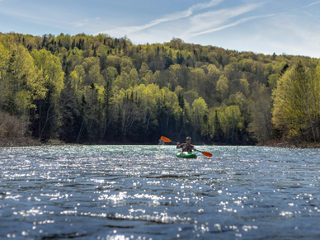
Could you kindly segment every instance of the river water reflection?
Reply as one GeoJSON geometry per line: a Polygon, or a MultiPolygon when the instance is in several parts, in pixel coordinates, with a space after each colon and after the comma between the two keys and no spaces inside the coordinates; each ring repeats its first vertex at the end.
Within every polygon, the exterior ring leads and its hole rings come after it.
{"type": "Polygon", "coordinates": [[[320,164],[319,150],[252,147],[197,146],[199,150],[212,152],[214,157],[208,158],[200,154],[197,159],[181,159],[175,157],[175,146],[68,146],[46,147],[0,148],[0,239],[180,239],[293,239],[297,238],[312,239],[320,239],[320,164]]]}

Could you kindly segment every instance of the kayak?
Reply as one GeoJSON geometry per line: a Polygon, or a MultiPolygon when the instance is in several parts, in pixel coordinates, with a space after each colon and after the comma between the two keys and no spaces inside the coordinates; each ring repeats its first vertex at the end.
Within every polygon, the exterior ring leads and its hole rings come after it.
{"type": "Polygon", "coordinates": [[[177,157],[184,158],[197,158],[197,155],[195,153],[191,152],[180,152],[176,154],[177,157]]]}

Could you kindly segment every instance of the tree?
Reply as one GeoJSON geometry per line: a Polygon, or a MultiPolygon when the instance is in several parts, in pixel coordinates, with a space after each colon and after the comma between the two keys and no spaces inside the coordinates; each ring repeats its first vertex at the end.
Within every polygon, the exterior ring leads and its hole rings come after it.
{"type": "Polygon", "coordinates": [[[63,89],[64,85],[64,75],[59,58],[51,54],[51,52],[43,49],[41,51],[33,50],[31,54],[34,60],[35,66],[42,72],[42,76],[44,80],[44,85],[47,90],[45,99],[37,101],[37,113],[39,117],[38,121],[37,128],[34,125],[34,129],[39,129],[38,130],[38,137],[46,140],[52,138],[58,138],[58,130],[61,125],[61,111],[59,103],[61,90],[63,89]]]}
{"type": "Polygon", "coordinates": [[[132,68],[129,74],[130,82],[130,86],[132,86],[132,87],[138,84],[139,82],[139,78],[137,70],[134,68],[132,68]]]}
{"type": "Polygon", "coordinates": [[[86,84],[89,85],[94,84],[98,84],[100,86],[104,85],[104,80],[101,74],[100,73],[100,65],[98,63],[100,62],[96,61],[98,62],[90,67],[90,68],[87,74],[87,79],[86,84]]]}
{"type": "Polygon", "coordinates": [[[249,84],[247,80],[248,79],[243,78],[241,79],[240,80],[240,89],[242,93],[246,96],[248,96],[249,92],[249,84]]]}
{"type": "Polygon", "coordinates": [[[218,111],[217,108],[214,112],[213,128],[214,130],[213,136],[213,140],[219,142],[222,140],[223,136],[223,132],[222,128],[218,115],[218,111]]]}
{"type": "Polygon", "coordinates": [[[181,66],[178,64],[173,64],[175,65],[171,65],[168,70],[168,77],[167,81],[168,83],[169,89],[175,89],[177,85],[181,82],[182,82],[181,79],[182,78],[181,73],[181,66]]]}
{"type": "Polygon", "coordinates": [[[319,127],[318,123],[319,115],[319,79],[316,74],[313,74],[313,69],[306,69],[300,60],[298,64],[286,71],[283,76],[279,79],[277,87],[274,91],[273,94],[274,105],[272,121],[275,126],[275,128],[283,133],[284,137],[291,140],[295,138],[299,138],[303,140],[310,140],[317,141],[319,138],[319,127]]]}
{"type": "Polygon", "coordinates": [[[216,90],[218,94],[219,98],[218,98],[221,103],[222,101],[226,96],[228,92],[229,86],[229,81],[227,77],[222,75],[221,75],[217,83],[216,90]]]}
{"type": "Polygon", "coordinates": [[[220,107],[210,109],[209,114],[209,121],[212,126],[213,135],[212,137],[214,141],[219,142],[227,142],[227,121],[225,113],[225,109],[226,107],[227,106],[223,105],[220,107]]]}
{"type": "Polygon", "coordinates": [[[318,60],[305,57],[285,55],[275,56],[228,50],[212,46],[203,46],[185,43],[180,39],[173,39],[170,43],[158,44],[134,45],[126,38],[117,39],[106,35],[91,36],[83,34],[73,36],[62,34],[56,37],[50,34],[41,37],[12,33],[0,34],[0,109],[13,115],[27,126],[29,121],[33,136],[40,137],[44,140],[51,138],[59,138],[66,141],[79,141],[95,142],[117,140],[155,142],[160,134],[175,136],[195,135],[197,139],[205,141],[217,141],[227,143],[245,143],[257,141],[264,142],[271,138],[270,133],[276,134],[282,132],[284,138],[295,140],[318,141],[320,122],[320,99],[319,95],[320,71],[318,60]],[[198,109],[208,109],[203,115],[198,109]],[[272,99],[275,105],[272,109],[272,99]]]}
{"type": "Polygon", "coordinates": [[[240,131],[243,126],[243,117],[241,116],[241,112],[239,106],[235,105],[230,105],[232,106],[228,106],[225,110],[225,112],[227,123],[227,129],[226,134],[227,132],[228,139],[230,139],[231,143],[234,143],[235,140],[237,140],[237,132],[239,129],[240,131]]]}
{"type": "Polygon", "coordinates": [[[3,107],[4,103],[6,99],[7,94],[9,94],[9,84],[7,76],[6,78],[6,73],[8,68],[10,56],[10,54],[9,50],[6,49],[0,41],[0,108],[3,107]]]}
{"type": "Polygon", "coordinates": [[[204,70],[201,68],[194,68],[196,69],[192,69],[190,73],[190,79],[188,83],[187,88],[190,90],[195,90],[201,95],[199,96],[203,96],[203,95],[206,91],[205,81],[206,77],[204,70]]]}
{"type": "Polygon", "coordinates": [[[139,71],[140,84],[141,83],[146,84],[150,84],[151,82],[152,72],[149,68],[146,62],[143,62],[139,71]]]}
{"type": "MultiPolygon", "coordinates": [[[[61,96],[59,104],[61,107],[61,124],[59,133],[59,137],[62,141],[72,143],[77,142],[77,139],[80,128],[81,130],[82,117],[80,113],[80,103],[79,105],[80,99],[79,94],[77,90],[78,88],[78,84],[74,84],[76,80],[69,74],[68,68],[66,68],[64,83],[64,87],[65,86],[61,92],[61,96]],[[76,88],[73,87],[76,86],[76,88]]],[[[80,64],[76,67],[81,66],[80,64]]],[[[75,71],[72,72],[76,74],[75,71]]]]}
{"type": "Polygon", "coordinates": [[[140,85],[135,87],[135,90],[137,94],[138,104],[140,112],[141,118],[142,123],[144,131],[144,135],[149,133],[150,128],[154,130],[157,126],[158,125],[156,117],[157,111],[156,99],[154,96],[160,92],[160,90],[158,86],[153,84],[147,85],[147,87],[143,84],[140,85]]]}
{"type": "Polygon", "coordinates": [[[14,104],[10,106],[8,104],[8,110],[20,116],[24,115],[26,118],[28,113],[28,109],[34,108],[33,101],[37,99],[43,99],[46,92],[44,85],[44,79],[38,74],[42,72],[35,68],[33,59],[27,50],[22,46],[17,46],[15,50],[12,53],[8,68],[8,76],[9,81],[8,83],[11,96],[9,96],[8,100],[12,99],[14,104]]]}
{"type": "Polygon", "coordinates": [[[116,121],[120,121],[121,133],[124,139],[126,139],[130,138],[129,132],[132,131],[133,128],[136,121],[139,121],[140,113],[139,115],[139,110],[137,106],[134,102],[134,93],[133,89],[126,89],[126,90],[122,88],[114,97],[113,99],[114,111],[120,115],[115,114],[115,119],[116,121]]]}
{"type": "Polygon", "coordinates": [[[73,88],[76,93],[81,92],[81,91],[83,88],[83,80],[85,77],[85,71],[82,65],[77,65],[73,71],[70,74],[71,87],[73,88]]]}
{"type": "Polygon", "coordinates": [[[73,47],[66,59],[66,65],[68,65],[69,66],[71,71],[77,66],[83,63],[84,59],[83,55],[83,51],[78,49],[76,46],[74,49],[73,47]]]}
{"type": "Polygon", "coordinates": [[[252,121],[249,125],[249,131],[252,132],[259,142],[263,143],[269,140],[271,140],[272,136],[272,132],[273,128],[271,120],[272,116],[271,109],[272,111],[272,101],[270,91],[264,84],[255,83],[254,89],[251,97],[250,108],[252,117],[252,121]]]}
{"type": "Polygon", "coordinates": [[[196,99],[195,99],[193,103],[192,104],[192,122],[194,130],[194,137],[198,136],[196,135],[204,136],[208,134],[208,123],[207,119],[208,115],[208,110],[207,105],[204,99],[200,97],[196,99]]]}

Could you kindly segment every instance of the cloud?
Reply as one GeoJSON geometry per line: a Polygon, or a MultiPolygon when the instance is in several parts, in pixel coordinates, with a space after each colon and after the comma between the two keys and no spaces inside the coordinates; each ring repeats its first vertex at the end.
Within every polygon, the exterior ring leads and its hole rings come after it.
{"type": "Polygon", "coordinates": [[[273,15],[265,15],[246,17],[238,20],[239,16],[244,15],[262,6],[264,3],[249,4],[226,8],[215,11],[208,11],[209,9],[222,3],[225,0],[214,0],[204,3],[200,3],[192,6],[187,10],[174,13],[161,18],[156,19],[143,25],[124,27],[109,30],[103,32],[113,36],[122,36],[127,35],[132,41],[141,41],[142,35],[146,37],[145,41],[150,41],[151,36],[158,36],[158,42],[162,40],[168,41],[170,37],[175,36],[186,40],[196,36],[211,33],[235,26],[258,18],[262,18],[271,16],[273,15]]]}
{"type": "Polygon", "coordinates": [[[70,24],[77,28],[87,26],[92,27],[92,25],[93,25],[98,21],[100,20],[100,17],[95,17],[97,18],[93,18],[87,19],[89,18],[76,22],[70,24]]]}
{"type": "Polygon", "coordinates": [[[223,9],[218,11],[211,11],[201,14],[196,15],[189,18],[190,24],[189,29],[180,37],[186,39],[202,34],[209,33],[221,30],[227,27],[232,27],[255,18],[248,17],[237,21],[233,23],[225,25],[222,25],[234,18],[249,12],[261,6],[263,4],[251,4],[247,5],[234,8],[227,9],[223,9]]]}
{"type": "Polygon", "coordinates": [[[188,39],[199,35],[206,34],[218,31],[220,31],[227,28],[233,27],[246,22],[249,21],[260,18],[264,18],[274,16],[274,14],[272,14],[268,15],[256,16],[251,17],[243,18],[234,22],[211,29],[194,33],[191,33],[187,35],[181,37],[184,39],[188,39]]]}
{"type": "MultiPolygon", "coordinates": [[[[241,35],[238,33],[224,42],[220,42],[221,47],[229,43],[229,49],[235,49],[243,51],[247,50],[269,54],[275,53],[280,54],[284,53],[292,55],[299,55],[315,57],[319,57],[319,52],[320,42],[319,37],[320,27],[317,21],[315,21],[307,15],[307,16],[299,11],[295,12],[291,11],[292,12],[284,12],[268,16],[267,14],[265,19],[257,20],[253,19],[250,23],[250,28],[242,29],[241,31],[241,35]]],[[[234,31],[228,31],[230,35],[234,31]]]]}
{"type": "Polygon", "coordinates": [[[312,3],[313,4],[309,4],[308,6],[305,6],[308,8],[314,5],[319,4],[320,4],[320,1],[319,1],[312,3]]]}
{"type": "Polygon", "coordinates": [[[185,11],[177,12],[173,14],[168,15],[162,18],[157,19],[150,22],[144,25],[137,26],[123,27],[118,28],[105,31],[109,34],[113,35],[117,35],[121,34],[123,35],[139,31],[158,25],[158,24],[167,22],[177,20],[184,18],[186,18],[192,15],[194,11],[196,11],[212,7],[218,5],[225,0],[211,0],[210,2],[204,3],[200,3],[192,6],[188,9],[185,11]]]}
{"type": "Polygon", "coordinates": [[[90,19],[85,19],[83,20],[78,22],[74,24],[76,28],[77,27],[82,27],[87,24],[88,24],[89,20],[90,19]]]}

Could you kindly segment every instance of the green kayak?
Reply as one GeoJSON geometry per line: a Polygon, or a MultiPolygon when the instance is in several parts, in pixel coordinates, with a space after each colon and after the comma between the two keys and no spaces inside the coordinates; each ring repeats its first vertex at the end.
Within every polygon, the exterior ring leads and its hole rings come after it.
{"type": "Polygon", "coordinates": [[[197,158],[197,155],[195,153],[191,152],[180,152],[176,154],[177,157],[184,158],[197,158]]]}

